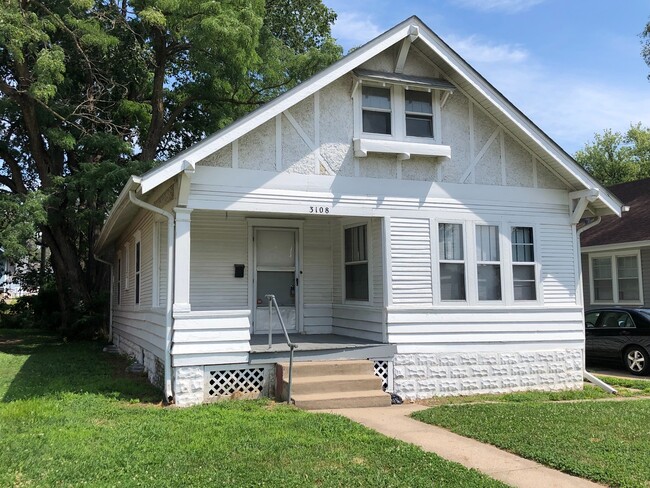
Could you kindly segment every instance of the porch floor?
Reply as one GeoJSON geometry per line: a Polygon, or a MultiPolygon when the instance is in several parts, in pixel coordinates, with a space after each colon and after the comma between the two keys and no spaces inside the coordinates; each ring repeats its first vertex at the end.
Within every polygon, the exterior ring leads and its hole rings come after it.
{"type": "MultiPolygon", "coordinates": [[[[396,346],[374,341],[333,334],[289,334],[290,340],[297,345],[294,354],[296,360],[301,361],[336,359],[384,358],[392,357],[396,351],[396,346]]],[[[282,361],[288,358],[289,351],[284,334],[273,334],[272,348],[268,348],[268,334],[253,334],[250,340],[251,352],[251,362],[272,360],[282,361]]]]}

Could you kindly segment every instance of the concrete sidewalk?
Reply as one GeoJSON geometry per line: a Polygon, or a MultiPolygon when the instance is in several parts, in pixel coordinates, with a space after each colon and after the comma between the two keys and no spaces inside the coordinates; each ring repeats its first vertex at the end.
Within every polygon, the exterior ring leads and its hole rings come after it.
{"type": "Polygon", "coordinates": [[[368,408],[358,408],[323,410],[321,412],[341,415],[390,437],[414,444],[426,451],[434,453],[445,459],[459,463],[515,487],[538,488],[594,488],[603,486],[586,480],[566,474],[491,446],[453,433],[444,429],[417,421],[409,417],[410,413],[427,408],[416,404],[406,404],[399,406],[368,408]]]}

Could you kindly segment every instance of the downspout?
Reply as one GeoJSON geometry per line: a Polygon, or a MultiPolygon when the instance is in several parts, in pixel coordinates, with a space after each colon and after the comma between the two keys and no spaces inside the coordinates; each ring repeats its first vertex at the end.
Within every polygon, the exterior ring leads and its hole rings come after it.
{"type": "MultiPolygon", "coordinates": [[[[576,231],[578,245],[577,250],[577,260],[580,272],[579,275],[580,296],[584,297],[582,273],[582,264],[580,248],[580,237],[583,232],[599,224],[602,220],[601,216],[597,216],[597,218],[576,231]]],[[[583,378],[593,384],[601,388],[607,393],[616,394],[617,390],[612,387],[587,371],[585,363],[587,358],[583,358],[583,378]]],[[[584,309],[584,302],[583,307],[584,309]]]]}
{"type": "Polygon", "coordinates": [[[130,201],[137,206],[166,217],[168,222],[167,228],[168,232],[168,258],[166,313],[165,352],[164,365],[164,381],[165,397],[168,403],[171,403],[174,397],[173,392],[171,372],[171,356],[172,316],[173,288],[174,258],[174,227],[175,223],[173,214],[160,208],[138,199],[135,195],[135,192],[131,190],[129,194],[130,201]]]}
{"type": "Polygon", "coordinates": [[[112,263],[101,258],[96,254],[94,254],[94,258],[98,261],[108,265],[110,268],[110,280],[109,313],[109,324],[108,339],[109,343],[112,343],[113,335],[113,309],[114,287],[114,267],[112,263]]]}

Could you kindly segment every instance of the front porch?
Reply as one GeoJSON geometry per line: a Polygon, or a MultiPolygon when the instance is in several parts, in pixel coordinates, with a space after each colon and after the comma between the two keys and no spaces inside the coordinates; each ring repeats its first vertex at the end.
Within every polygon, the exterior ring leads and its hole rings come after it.
{"type": "MultiPolygon", "coordinates": [[[[294,361],[315,361],[365,359],[388,360],[393,357],[396,352],[396,346],[374,341],[333,334],[316,334],[312,335],[298,334],[290,334],[289,338],[297,346],[294,352],[294,361]]],[[[264,364],[288,361],[289,357],[289,350],[284,335],[276,334],[272,335],[272,347],[268,347],[268,335],[251,335],[249,364],[264,364]]]]}

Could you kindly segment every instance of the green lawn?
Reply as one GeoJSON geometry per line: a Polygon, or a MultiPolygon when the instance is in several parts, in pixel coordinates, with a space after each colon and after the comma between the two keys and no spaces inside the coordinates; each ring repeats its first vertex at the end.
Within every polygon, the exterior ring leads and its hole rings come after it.
{"type": "Polygon", "coordinates": [[[341,417],[309,413],[266,401],[234,401],[185,409],[163,408],[159,403],[161,395],[142,378],[124,372],[127,363],[121,358],[102,353],[99,345],[91,343],[63,343],[54,337],[43,333],[0,330],[0,486],[277,486],[503,486],[497,482],[407,444],[380,435],[341,417]]]}
{"type": "MultiPolygon", "coordinates": [[[[650,484],[650,400],[557,402],[558,398],[544,398],[545,394],[523,394],[513,401],[519,395],[510,395],[510,401],[501,400],[497,402],[437,406],[413,415],[417,420],[441,426],[459,434],[483,441],[563,471],[613,486],[647,488],[650,484]]],[[[646,383],[635,380],[622,380],[618,386],[638,389],[640,393],[648,394],[646,383]]],[[[568,396],[581,397],[580,393],[568,396]]],[[[626,395],[633,394],[626,390],[626,395]]]]}

